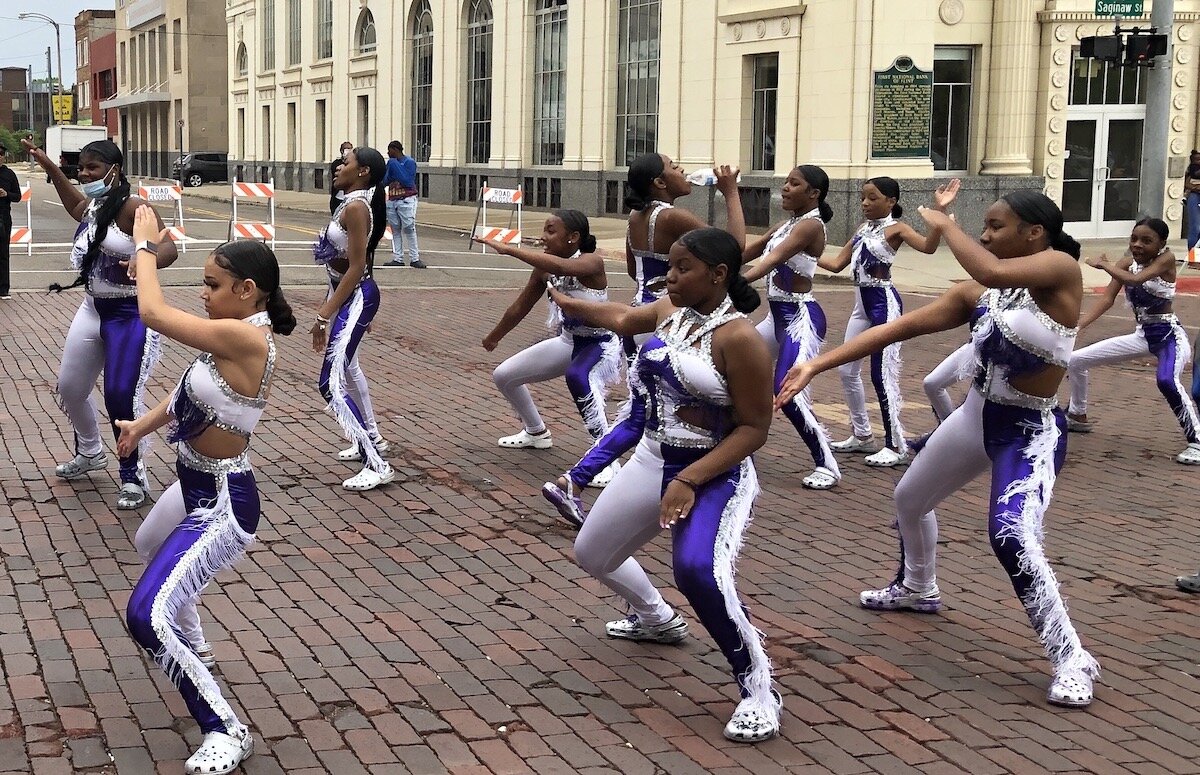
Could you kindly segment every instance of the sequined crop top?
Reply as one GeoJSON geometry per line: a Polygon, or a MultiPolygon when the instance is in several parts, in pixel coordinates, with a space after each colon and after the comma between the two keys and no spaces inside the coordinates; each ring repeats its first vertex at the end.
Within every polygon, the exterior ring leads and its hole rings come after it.
{"type": "Polygon", "coordinates": [[[1039,308],[1027,289],[990,289],[981,296],[980,303],[986,310],[973,331],[976,363],[974,386],[988,401],[1040,410],[1049,410],[1057,406],[1057,398],[1036,396],[1022,392],[1010,385],[1013,378],[1036,373],[1047,366],[1067,367],[1077,334],[1077,328],[1063,326],[1039,308]]]}
{"type": "MultiPolygon", "coordinates": [[[[346,259],[349,245],[349,236],[342,223],[342,216],[349,203],[362,200],[368,206],[368,236],[374,229],[374,215],[370,207],[374,189],[350,192],[334,212],[331,219],[322,231],[313,246],[314,262],[324,266],[332,281],[336,283],[342,279],[342,273],[334,270],[331,263],[346,259]]],[[[369,261],[362,279],[371,277],[371,267],[369,261]]]]}
{"type": "Polygon", "coordinates": [[[896,256],[896,250],[891,247],[886,238],[886,229],[898,222],[890,215],[886,218],[866,221],[853,236],[853,262],[852,273],[855,284],[860,287],[879,287],[891,285],[891,268],[896,256]],[[872,272],[879,272],[883,277],[873,276],[872,272]]]}
{"type": "MultiPolygon", "coordinates": [[[[550,310],[547,325],[553,331],[573,336],[588,337],[608,336],[611,332],[606,329],[587,325],[583,320],[564,314],[555,302],[549,301],[550,310]]],[[[582,284],[578,276],[554,276],[549,280],[556,290],[572,298],[596,302],[604,302],[608,300],[607,288],[599,290],[588,288],[582,284]]],[[[577,251],[571,258],[577,258],[581,253],[577,251]]]]}
{"type": "MultiPolygon", "coordinates": [[[[120,265],[131,260],[135,252],[132,237],[119,228],[115,220],[110,224],[100,245],[100,251],[91,268],[90,275],[86,279],[86,291],[95,298],[124,298],[136,296],[136,282],[128,277],[128,268],[120,265]]],[[[105,197],[90,202],[74,237],[71,258],[71,266],[78,271],[82,268],[83,259],[96,232],[96,214],[105,197]]]]}
{"type": "MultiPolygon", "coordinates": [[[[802,302],[812,300],[811,292],[799,293],[784,289],[793,288],[794,277],[803,277],[811,280],[817,267],[818,257],[801,250],[776,267],[767,275],[766,284],[768,301],[781,301],[802,302]]],[[[767,256],[786,238],[801,221],[815,219],[819,221],[824,232],[824,223],[820,218],[820,210],[815,208],[803,215],[793,217],[773,234],[764,247],[762,256],[767,256]]]]}
{"type": "Polygon", "coordinates": [[[669,446],[707,449],[715,447],[733,428],[732,404],[725,376],[718,372],[712,357],[712,338],[716,329],[728,322],[745,316],[733,309],[731,299],[727,299],[710,315],[702,315],[689,308],[680,310],[661,323],[655,332],[642,346],[636,367],[638,376],[649,397],[650,409],[646,433],[649,438],[669,446]],[[681,410],[688,419],[701,423],[689,422],[680,416],[681,410]]]}
{"type": "MultiPolygon", "coordinates": [[[[1138,320],[1152,320],[1153,316],[1170,315],[1166,310],[1172,304],[1176,290],[1176,284],[1160,276],[1139,284],[1126,284],[1124,289],[1128,302],[1133,309],[1138,320]]],[[[1134,260],[1128,271],[1132,274],[1142,271],[1145,267],[1134,260]]]]}
{"type": "Polygon", "coordinates": [[[647,249],[639,249],[632,247],[629,226],[627,225],[626,247],[634,258],[635,266],[635,280],[637,285],[634,306],[652,303],[665,293],[665,285],[652,291],[648,286],[654,285],[666,277],[669,261],[668,253],[654,253],[655,226],[657,218],[664,209],[673,209],[674,205],[656,200],[650,203],[652,209],[648,216],[647,249]]]}
{"type": "MultiPolygon", "coordinates": [[[[237,393],[219,373],[212,355],[204,352],[194,361],[181,378],[168,403],[168,411],[175,418],[167,438],[169,442],[187,441],[197,437],[211,426],[249,439],[266,406],[266,393],[276,362],[276,347],[269,328],[266,333],[268,352],[264,372],[257,394],[252,397],[237,393]]],[[[270,326],[270,318],[266,312],[259,312],[244,321],[256,326],[270,326]]]]}

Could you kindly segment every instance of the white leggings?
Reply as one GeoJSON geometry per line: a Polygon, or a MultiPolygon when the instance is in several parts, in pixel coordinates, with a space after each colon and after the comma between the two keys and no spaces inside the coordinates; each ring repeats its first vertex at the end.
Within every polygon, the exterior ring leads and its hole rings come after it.
{"type": "Polygon", "coordinates": [[[935,415],[940,422],[948,418],[955,409],[955,405],[948,391],[949,387],[969,377],[975,361],[973,342],[967,342],[948,356],[924,378],[923,387],[935,415]]]}
{"type": "Polygon", "coordinates": [[[621,596],[642,622],[651,625],[664,623],[674,615],[673,610],[665,601],[638,562],[632,557],[633,553],[662,532],[659,521],[663,468],[663,461],[658,443],[645,439],[638,444],[629,462],[619,470],[611,483],[601,493],[590,510],[573,547],[580,567],[621,596]]]}
{"type": "Polygon", "coordinates": [[[367,432],[373,436],[378,435],[378,429],[369,392],[368,383],[365,375],[359,364],[359,347],[355,352],[347,367],[347,378],[346,389],[361,412],[367,432]]]}
{"type": "Polygon", "coordinates": [[[101,322],[92,297],[86,294],[70,325],[64,345],[57,388],[60,402],[75,432],[77,454],[97,456],[103,449],[99,426],[97,409],[92,395],[105,363],[105,354],[100,332],[101,322]]]}
{"type": "MultiPolygon", "coordinates": [[[[188,515],[180,482],[176,481],[158,499],[136,532],[134,540],[135,548],[144,563],[149,563],[163,543],[188,515]]],[[[183,639],[196,648],[205,642],[197,609],[198,597],[188,603],[181,605],[176,618],[183,639]]]]}
{"type": "Polygon", "coordinates": [[[620,364],[620,343],[614,336],[574,338],[566,332],[556,337],[539,342],[513,355],[500,364],[493,372],[494,382],[524,423],[525,430],[532,433],[540,432],[546,427],[526,384],[563,377],[589,434],[596,440],[608,430],[605,408],[606,386],[618,377],[620,364]]]}

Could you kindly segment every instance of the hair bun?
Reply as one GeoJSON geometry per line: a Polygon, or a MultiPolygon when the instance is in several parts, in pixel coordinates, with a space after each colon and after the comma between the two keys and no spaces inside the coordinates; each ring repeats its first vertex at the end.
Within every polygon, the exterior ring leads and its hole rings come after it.
{"type": "Polygon", "coordinates": [[[761,304],[761,297],[757,290],[749,283],[743,275],[737,273],[733,277],[728,290],[730,298],[734,306],[739,312],[748,313],[758,308],[761,304]]]}

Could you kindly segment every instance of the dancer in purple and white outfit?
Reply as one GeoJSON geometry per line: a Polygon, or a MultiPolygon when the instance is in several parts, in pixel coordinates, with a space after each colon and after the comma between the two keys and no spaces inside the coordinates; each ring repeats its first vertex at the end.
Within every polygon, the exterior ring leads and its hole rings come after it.
{"type": "Polygon", "coordinates": [[[1137,324],[1133,334],[1110,338],[1079,349],[1072,354],[1068,371],[1071,388],[1068,429],[1077,432],[1091,432],[1092,426],[1087,415],[1088,375],[1091,368],[1151,355],[1157,359],[1156,384],[1178,420],[1188,445],[1176,458],[1177,463],[1200,466],[1200,422],[1195,404],[1182,378],[1192,354],[1187,335],[1173,311],[1173,300],[1175,295],[1176,263],[1173,253],[1167,249],[1168,226],[1158,218],[1144,218],[1135,225],[1130,237],[1129,256],[1115,265],[1104,256],[1089,263],[1113,276],[1101,300],[1080,322],[1081,331],[1112,307],[1118,294],[1124,290],[1137,324]]]}
{"type": "Polygon", "coordinates": [[[641,307],[586,302],[551,292],[566,313],[626,335],[654,332],[640,349],[631,379],[640,385],[633,401],[638,405],[584,459],[579,468],[594,469],[591,456],[607,460],[636,443],[636,452],[597,500],[574,543],[579,565],[620,595],[631,608],[628,617],[607,623],[605,632],[612,638],[670,644],[687,637],[687,622],[668,605],[632,555],[664,528],[672,528],[674,580],[730,663],[742,699],[724,730],[727,738],[742,742],[762,741],[778,733],[781,700],[772,687],[771,668],[759,632],[750,621],[736,591],[734,569],[759,487],[750,455],[765,442],[770,420],[770,355],[745,314],[759,305],[758,293],[740,276],[741,248],[736,238],[718,229],[706,228],[687,233],[671,248],[666,298],[641,307]]]}
{"type": "MultiPolygon", "coordinates": [[[[869,179],[862,187],[862,210],[867,219],[835,259],[819,261],[821,267],[833,272],[840,272],[853,262],[853,278],[857,288],[855,308],[847,324],[844,341],[850,340],[869,328],[895,320],[903,311],[901,298],[891,281],[891,268],[901,243],[929,255],[936,250],[940,240],[936,231],[925,236],[898,220],[902,214],[899,184],[889,176],[869,179]]],[[[901,366],[900,345],[896,342],[881,352],[870,353],[871,378],[876,391],[885,430],[884,446],[864,460],[869,465],[879,467],[903,466],[908,460],[908,448],[900,418],[902,405],[899,383],[901,366]]],[[[852,424],[853,436],[830,445],[838,453],[869,451],[876,447],[868,413],[861,374],[861,359],[843,365],[840,370],[852,424]]],[[[937,189],[934,195],[934,208],[943,209],[952,203],[959,189],[959,179],[953,179],[937,189]]]]}
{"type": "MultiPolygon", "coordinates": [[[[130,194],[130,186],[123,169],[123,155],[117,145],[107,140],[91,142],[80,151],[79,188],[40,150],[25,140],[21,141],[34,160],[46,170],[68,214],[80,222],[71,255],[72,266],[81,273],[71,288],[83,284],[87,292],[70,326],[64,346],[56,395],[75,432],[75,456],[55,468],[56,476],[72,480],[107,466],[95,405],[91,396],[98,377],[103,373],[103,393],[106,409],[116,437],[116,421],[133,419],[144,411],[143,392],[159,353],[159,336],[146,328],[138,313],[132,261],[135,247],[131,234],[136,210],[144,201],[130,194]]],[[[146,449],[133,448],[119,458],[121,487],[116,504],[118,509],[137,509],[149,498],[149,484],[142,456],[146,449]]],[[[154,244],[159,267],[169,266],[177,257],[176,247],[168,237],[154,244]]],[[[51,291],[64,291],[62,286],[54,284],[51,291]]]]}
{"type": "MultiPolygon", "coordinates": [[[[783,208],[795,214],[765,236],[747,245],[743,257],[748,260],[758,259],[742,273],[750,283],[765,275],[770,313],[756,328],[775,357],[775,388],[795,363],[812,359],[821,351],[827,328],[825,314],[812,293],[812,278],[826,243],[825,223],[832,218],[833,210],[825,201],[829,188],[829,178],[822,168],[812,165],[802,165],[793,170],[783,185],[781,199],[783,208]]],[[[802,480],[802,486],[811,489],[824,490],[833,488],[841,478],[841,472],[831,449],[828,432],[813,413],[811,391],[806,389],[784,408],[784,412],[810,450],[816,469],[802,480]]]]}
{"type": "MultiPolygon", "coordinates": [[[[137,260],[137,303],[146,326],[202,353],[185,372],[170,398],[136,420],[120,422],[119,451],[131,450],[144,437],[171,422],[169,440],[178,444],[177,481],[160,497],[136,534],[135,545],[148,563],[127,604],[128,627],[136,642],[154,658],[178,689],[204,736],[202,743],[186,763],[186,773],[230,773],[253,752],[253,736],[223,696],[210,668],[213,663],[211,649],[203,649],[196,606],[199,595],[220,571],[233,566],[254,538],[260,515],[260,499],[248,456],[250,438],[266,406],[277,355],[271,332],[288,335],[297,324],[279,286],[279,267],[274,255],[262,242],[242,241],[219,246],[205,261],[202,297],[208,317],[198,317],[166,304],[158,279],[153,255],[140,247],[137,260]]],[[[133,233],[141,245],[159,233],[151,208],[140,207],[133,233]]]]}
{"type": "MultiPolygon", "coordinates": [[[[544,449],[553,446],[552,436],[535,405],[527,384],[563,377],[592,440],[600,439],[608,429],[605,401],[609,386],[619,379],[621,358],[619,341],[610,331],[590,326],[573,316],[562,314],[559,306],[551,302],[548,326],[557,336],[537,343],[506,359],[493,372],[493,380],[524,424],[521,432],[498,439],[499,447],[544,449]]],[[[545,221],[542,236],[544,252],[487,240],[475,239],[499,252],[516,258],[533,267],[526,285],[490,333],[481,342],[489,352],[526,317],[544,293],[548,282],[568,296],[596,301],[608,301],[607,276],[586,216],[577,210],[556,210],[545,221]]],[[[619,466],[614,462],[580,485],[606,486],[619,466]]]]}
{"type": "Polygon", "coordinates": [[[895,488],[894,499],[901,542],[901,568],[895,580],[885,588],[861,592],[860,604],[868,609],[936,612],[942,604],[935,573],[937,538],[936,504],[986,471],[991,471],[988,523],[990,542],[1055,669],[1046,697],[1053,704],[1082,708],[1091,702],[1099,665],[1083,646],[1071,622],[1043,546],[1043,522],[1066,451],[1066,420],[1055,399],[1074,344],[1083,292],[1078,243],[1063,231],[1062,212],[1047,196],[1035,190],[1017,190],[988,208],[979,242],[968,236],[943,211],[920,210],[933,232],[942,232],[954,256],[975,281],[958,284],[928,306],[868,331],[816,359],[793,368],[776,403],[780,405],[806,387],[814,376],[898,341],[967,324],[980,305],[987,308],[973,335],[977,370],[966,401],[935,430],[895,488]]]}
{"type": "Polygon", "coordinates": [[[334,186],[346,195],[313,247],[315,261],[326,268],[330,284],[329,294],[317,313],[312,332],[314,352],[324,353],[319,381],[320,392],[353,448],[337,453],[340,460],[364,462],[361,472],[343,482],[344,490],[367,491],[394,480],[394,470],[384,458],[390,445],[379,435],[369,403],[369,395],[357,364],[357,350],[378,310],[381,296],[373,277],[374,252],[386,228],[385,190],[380,185],[387,168],[381,154],[373,148],[359,147],[350,151],[337,173],[334,186]]]}

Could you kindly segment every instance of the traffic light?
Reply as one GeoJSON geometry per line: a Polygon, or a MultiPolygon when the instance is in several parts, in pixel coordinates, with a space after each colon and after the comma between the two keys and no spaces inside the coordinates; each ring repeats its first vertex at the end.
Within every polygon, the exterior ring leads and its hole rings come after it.
{"type": "Polygon", "coordinates": [[[1125,48],[1125,64],[1147,66],[1152,65],[1154,57],[1166,55],[1167,51],[1167,34],[1143,34],[1133,33],[1128,36],[1125,48]]]}
{"type": "Polygon", "coordinates": [[[1080,38],[1080,56],[1086,58],[1092,58],[1115,63],[1121,60],[1122,46],[1122,38],[1118,35],[1111,36],[1089,36],[1080,38]]]}

